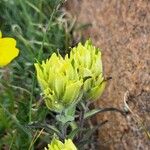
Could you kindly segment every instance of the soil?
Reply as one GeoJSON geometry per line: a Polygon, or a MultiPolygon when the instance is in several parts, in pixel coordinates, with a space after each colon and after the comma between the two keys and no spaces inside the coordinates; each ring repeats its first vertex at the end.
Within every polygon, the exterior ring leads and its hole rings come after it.
{"type": "Polygon", "coordinates": [[[99,142],[100,146],[96,149],[113,150],[150,150],[150,138],[147,134],[150,130],[150,1],[148,0],[68,0],[66,7],[69,12],[77,19],[78,24],[91,24],[91,26],[81,32],[85,39],[91,38],[94,44],[101,49],[102,53],[103,64],[105,77],[112,77],[112,80],[108,81],[107,87],[102,97],[95,103],[96,107],[113,107],[124,110],[124,109],[129,112],[125,117],[118,113],[112,112],[97,115],[97,121],[109,120],[109,122],[99,130],[99,142]],[[126,101],[131,110],[130,112],[125,106],[124,100],[126,101]]]}

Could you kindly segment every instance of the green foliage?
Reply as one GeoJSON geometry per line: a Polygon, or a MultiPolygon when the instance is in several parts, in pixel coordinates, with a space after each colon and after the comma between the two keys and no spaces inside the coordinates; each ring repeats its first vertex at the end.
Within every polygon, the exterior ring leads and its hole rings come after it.
{"type": "MultiPolygon", "coordinates": [[[[61,9],[62,3],[63,5],[63,0],[31,0],[33,1],[25,0],[0,0],[0,29],[3,33],[4,36],[8,36],[13,37],[17,40],[17,46],[20,51],[20,56],[12,63],[7,67],[0,70],[0,150],[3,147],[8,147],[8,149],[16,149],[27,150],[30,146],[32,150],[37,143],[35,141],[35,145],[31,145],[32,137],[37,129],[30,129],[29,124],[35,121],[43,122],[48,114],[48,110],[41,102],[39,91],[34,74],[34,67],[33,65],[35,61],[45,59],[51,55],[55,50],[55,52],[59,51],[63,55],[65,54],[65,50],[67,50],[71,42],[70,37],[71,36],[65,24],[69,25],[68,19],[64,19],[65,13],[61,9]]],[[[47,135],[43,135],[43,140],[47,140],[47,135]]]]}

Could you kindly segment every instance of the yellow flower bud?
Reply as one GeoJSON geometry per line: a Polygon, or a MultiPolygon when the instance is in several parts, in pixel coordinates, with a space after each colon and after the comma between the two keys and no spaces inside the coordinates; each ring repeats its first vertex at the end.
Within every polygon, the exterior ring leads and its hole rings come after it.
{"type": "Polygon", "coordinates": [[[37,73],[37,78],[43,92],[45,101],[48,108],[57,112],[61,112],[63,109],[76,102],[80,94],[84,96],[85,99],[97,99],[102,93],[105,87],[106,83],[104,80],[102,66],[101,54],[100,50],[96,48],[92,45],[91,41],[87,41],[83,46],[80,42],[77,47],[74,47],[71,51],[69,57],[66,55],[64,59],[63,57],[54,53],[53,53],[51,57],[45,61],[42,62],[42,64],[36,63],[35,66],[37,73]],[[81,88],[83,88],[82,93],[81,92],[81,88]]]}
{"type": "Polygon", "coordinates": [[[74,67],[78,72],[80,79],[85,79],[83,78],[90,77],[86,80],[85,81],[83,87],[84,93],[84,97],[87,99],[97,99],[102,93],[104,89],[106,82],[103,82],[104,79],[102,73],[103,73],[102,66],[101,53],[99,49],[95,48],[92,44],[90,40],[89,40],[84,44],[86,45],[83,45],[80,43],[75,47],[71,50],[70,57],[71,61],[72,60],[74,67]]]}
{"type": "Polygon", "coordinates": [[[79,80],[79,77],[70,60],[66,54],[66,56],[64,60],[60,55],[57,56],[55,52],[48,60],[42,62],[42,64],[36,63],[35,66],[37,73],[37,78],[42,90],[42,91],[46,105],[49,109],[57,112],[61,112],[64,108],[66,108],[72,104],[75,103],[80,93],[81,85],[82,87],[83,83],[82,79],[79,80]]]}
{"type": "Polygon", "coordinates": [[[48,149],[46,147],[45,150],[76,150],[77,150],[76,146],[74,144],[71,139],[67,139],[66,141],[66,138],[64,143],[63,143],[57,139],[55,138],[54,137],[49,145],[48,143],[48,149]]]}

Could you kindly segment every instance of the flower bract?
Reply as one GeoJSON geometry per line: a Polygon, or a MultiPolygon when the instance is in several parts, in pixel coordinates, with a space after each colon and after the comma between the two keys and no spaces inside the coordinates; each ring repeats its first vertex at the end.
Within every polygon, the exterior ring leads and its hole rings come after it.
{"type": "Polygon", "coordinates": [[[60,112],[65,108],[76,102],[80,93],[81,85],[82,87],[83,83],[82,79],[79,79],[78,73],[76,71],[73,67],[67,55],[65,58],[63,58],[55,53],[53,53],[51,57],[45,61],[42,62],[42,64],[36,63],[35,65],[37,72],[37,77],[42,90],[44,95],[45,103],[46,101],[46,106],[50,109],[57,112],[60,112]]]}
{"type": "Polygon", "coordinates": [[[72,48],[70,54],[65,56],[64,58],[58,54],[54,53],[53,53],[51,57],[45,61],[42,61],[42,64],[36,63],[35,66],[37,73],[37,78],[41,87],[47,107],[52,110],[58,112],[60,112],[65,108],[77,102],[80,95],[83,96],[82,99],[89,100],[94,100],[99,98],[104,90],[106,82],[104,79],[103,75],[101,55],[101,51],[93,46],[91,41],[89,39],[83,46],[80,42],[76,47],[72,48]]]}
{"type": "Polygon", "coordinates": [[[77,150],[76,146],[74,144],[71,139],[67,139],[66,141],[66,138],[64,143],[63,143],[57,139],[55,138],[54,137],[49,145],[48,143],[48,149],[46,147],[45,150],[76,150],[77,150]]]}
{"type": "Polygon", "coordinates": [[[98,99],[101,95],[104,90],[106,82],[104,79],[103,75],[102,64],[101,55],[101,51],[93,46],[91,41],[89,40],[88,39],[84,45],[80,43],[75,47],[71,50],[70,57],[71,60],[74,65],[73,65],[76,70],[78,70],[79,77],[83,79],[84,80],[85,78],[83,89],[85,99],[98,99]]]}

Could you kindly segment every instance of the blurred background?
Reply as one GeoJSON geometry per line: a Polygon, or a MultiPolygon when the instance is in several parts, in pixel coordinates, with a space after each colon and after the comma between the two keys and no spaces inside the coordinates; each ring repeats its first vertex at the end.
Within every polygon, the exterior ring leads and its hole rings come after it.
{"type": "Polygon", "coordinates": [[[75,15],[79,24],[92,24],[81,33],[86,38],[90,37],[96,46],[102,49],[102,56],[105,76],[111,76],[112,80],[108,83],[105,92],[99,101],[94,105],[102,107],[116,107],[122,109],[125,107],[124,100],[126,100],[129,106],[132,111],[126,117],[122,117],[120,114],[111,112],[106,113],[97,117],[97,121],[106,120],[110,121],[99,130],[99,137],[100,149],[127,150],[146,150],[150,149],[150,139],[147,133],[150,131],[150,10],[150,1],[146,0],[76,0],[68,1],[67,9],[71,12],[74,17],[75,15]]]}

